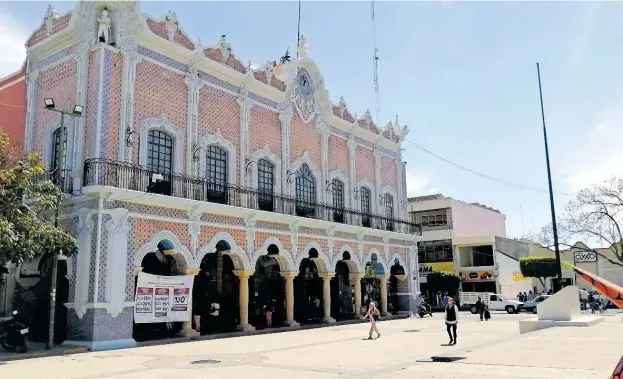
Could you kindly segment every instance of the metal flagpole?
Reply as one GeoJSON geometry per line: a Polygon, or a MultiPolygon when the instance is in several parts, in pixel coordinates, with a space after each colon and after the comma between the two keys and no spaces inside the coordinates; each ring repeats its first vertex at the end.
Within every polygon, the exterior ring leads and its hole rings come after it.
{"type": "Polygon", "coordinates": [[[554,244],[556,261],[557,283],[554,287],[553,292],[557,292],[561,288],[562,280],[562,276],[561,261],[558,240],[558,234],[555,210],[554,199],[552,185],[551,172],[547,136],[543,102],[541,79],[539,63],[536,63],[537,69],[541,111],[543,130],[545,151],[549,190],[550,203],[554,244]]]}
{"type": "Polygon", "coordinates": [[[301,37],[300,33],[301,13],[301,5],[302,1],[300,0],[299,0],[298,5],[298,13],[297,32],[297,41],[296,45],[297,51],[297,60],[299,57],[298,47],[300,42],[301,37]]]}

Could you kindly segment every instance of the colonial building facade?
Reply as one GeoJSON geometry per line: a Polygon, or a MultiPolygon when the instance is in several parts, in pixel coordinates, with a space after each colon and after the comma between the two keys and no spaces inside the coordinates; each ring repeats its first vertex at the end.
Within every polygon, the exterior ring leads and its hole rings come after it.
{"type": "MultiPolygon", "coordinates": [[[[174,242],[177,267],[192,274],[205,267],[218,242],[224,240],[232,247],[225,253],[236,282],[238,329],[253,328],[252,312],[262,291],[257,267],[268,258],[274,262],[283,290],[283,324],[297,325],[296,281],[310,272],[318,281],[323,320],[330,323],[343,312],[356,314],[365,300],[360,279],[371,265],[380,282],[380,299],[383,311],[388,312],[388,282],[395,281],[393,292],[399,300],[392,311],[407,311],[416,291],[416,279],[403,274],[416,271],[416,245],[421,230],[407,219],[405,165],[401,158],[401,142],[409,130],[395,122],[379,128],[367,112],[360,118],[350,111],[343,99],[332,104],[318,68],[308,56],[304,38],[298,47],[299,58],[253,68],[242,61],[223,35],[215,45],[206,47],[186,35],[173,12],[160,19],[141,14],[138,2],[82,2],[63,16],[49,8],[42,24],[28,40],[26,150],[41,152],[68,195],[62,209],[61,224],[79,239],[79,254],[69,259],[68,341],[97,349],[135,345],[132,334],[135,277],[144,259],[164,238],[174,242]],[[66,116],[62,130],[60,115],[44,108],[45,98],[53,98],[55,109],[71,109],[76,104],[84,106],[83,117],[66,116]],[[346,311],[335,305],[346,287],[353,306],[346,311]],[[335,285],[338,275],[345,287],[335,285]]],[[[280,301],[279,295],[263,295],[280,301]]],[[[184,324],[187,335],[192,324],[184,324]]]]}

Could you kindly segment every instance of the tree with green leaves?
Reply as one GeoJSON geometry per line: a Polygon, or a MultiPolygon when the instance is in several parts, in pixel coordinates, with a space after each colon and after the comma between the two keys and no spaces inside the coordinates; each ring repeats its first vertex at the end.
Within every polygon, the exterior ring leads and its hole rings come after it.
{"type": "Polygon", "coordinates": [[[532,257],[524,257],[520,258],[520,270],[523,276],[538,279],[543,287],[545,289],[545,279],[547,278],[556,277],[557,273],[556,266],[556,257],[540,256],[534,256],[532,257]]]}
{"type": "Polygon", "coordinates": [[[31,153],[21,156],[9,147],[9,139],[7,134],[0,132],[0,267],[9,262],[16,264],[30,260],[43,254],[56,254],[62,250],[63,254],[67,256],[75,254],[78,248],[77,240],[60,228],[54,226],[54,222],[57,209],[64,198],[62,191],[49,180],[45,164],[38,153],[31,153]]]}

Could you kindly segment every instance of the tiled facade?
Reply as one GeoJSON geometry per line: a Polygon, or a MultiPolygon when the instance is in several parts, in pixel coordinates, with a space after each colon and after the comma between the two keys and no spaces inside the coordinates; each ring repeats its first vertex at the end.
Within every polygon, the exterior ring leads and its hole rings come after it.
{"type": "MultiPolygon", "coordinates": [[[[98,7],[106,5],[114,24],[110,44],[98,43],[91,25],[99,14],[95,3],[79,2],[72,14],[54,16],[51,34],[44,25],[32,36],[28,53],[29,74],[27,140],[32,151],[52,152],[52,132],[59,127],[56,114],[43,109],[43,97],[53,97],[58,108],[69,109],[79,101],[85,106],[84,118],[64,121],[70,131],[68,168],[75,184],[63,218],[70,220],[72,232],[82,241],[79,256],[71,258],[70,339],[100,348],[131,341],[134,269],[162,238],[170,239],[176,246],[176,262],[183,268],[198,268],[205,253],[212,252],[219,239],[230,243],[237,269],[254,271],[254,263],[271,243],[280,248],[282,271],[298,271],[295,263],[308,256],[310,247],[316,249],[330,275],[345,252],[349,252],[360,275],[371,258],[379,263],[378,275],[389,275],[389,267],[396,262],[407,270],[413,265],[413,248],[418,237],[405,230],[358,224],[360,181],[371,189],[371,211],[387,215],[378,199],[383,195],[392,197],[392,224],[406,218],[404,176],[399,145],[408,129],[392,123],[378,128],[367,113],[359,119],[352,115],[342,98],[336,105],[329,102],[323,79],[302,41],[299,60],[276,66],[247,67],[223,38],[211,47],[201,47],[184,33],[173,13],[159,19],[141,16],[136,2],[99,2],[98,7]],[[321,211],[307,219],[285,211],[258,210],[245,203],[247,188],[236,192],[236,204],[215,203],[194,199],[193,190],[185,188],[207,176],[206,150],[212,146],[225,150],[227,159],[227,181],[231,188],[257,187],[258,159],[268,159],[274,166],[274,186],[286,196],[296,196],[296,177],[305,164],[312,170],[316,198],[314,202],[334,204],[328,185],[334,179],[343,181],[344,206],[354,212],[350,222],[332,220],[332,210],[321,211]],[[128,186],[140,176],[123,177],[123,171],[146,166],[150,130],[162,132],[172,138],[172,171],[185,181],[175,186],[181,195],[152,194],[141,188],[128,186]],[[56,49],[56,32],[76,43],[70,48],[56,49]],[[121,295],[110,291],[116,281],[125,280],[125,293],[121,295]],[[123,270],[112,271],[113,262],[122,259],[126,263],[123,270]],[[101,164],[86,170],[85,159],[94,158],[101,164]]],[[[413,290],[410,278],[399,286],[404,296],[410,296],[413,290]]]]}

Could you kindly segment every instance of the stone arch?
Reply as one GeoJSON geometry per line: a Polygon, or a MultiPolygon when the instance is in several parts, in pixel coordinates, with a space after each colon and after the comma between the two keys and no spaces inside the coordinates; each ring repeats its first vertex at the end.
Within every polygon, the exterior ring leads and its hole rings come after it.
{"type": "Polygon", "coordinates": [[[289,251],[285,249],[282,243],[278,238],[274,237],[268,237],[262,244],[253,254],[252,258],[250,262],[250,268],[255,269],[259,257],[266,254],[267,250],[270,245],[275,245],[279,250],[279,254],[273,256],[278,262],[280,266],[280,271],[284,272],[287,271],[293,271],[295,266],[294,267],[294,262],[289,251]]]}
{"type": "Polygon", "coordinates": [[[223,240],[229,243],[231,247],[230,253],[226,254],[232,259],[236,270],[252,270],[255,268],[250,265],[250,262],[246,253],[241,247],[237,245],[234,238],[228,232],[217,232],[209,242],[200,248],[195,256],[195,264],[194,268],[199,268],[200,265],[203,259],[207,254],[215,252],[217,243],[222,240],[223,240]]]}
{"type": "Polygon", "coordinates": [[[139,125],[140,138],[139,136],[140,144],[139,164],[145,165],[147,161],[148,139],[148,132],[151,130],[158,130],[168,133],[173,139],[173,153],[172,172],[181,172],[183,168],[183,161],[182,154],[185,144],[184,132],[177,126],[172,123],[164,113],[159,116],[142,120],[139,125]]]}
{"type": "Polygon", "coordinates": [[[359,261],[354,251],[356,251],[348,245],[342,245],[339,251],[338,255],[334,256],[332,263],[332,268],[341,260],[343,260],[343,256],[344,252],[348,252],[350,255],[350,259],[345,261],[348,266],[351,273],[359,273],[363,274],[365,271],[363,265],[359,261]]]}
{"type": "Polygon", "coordinates": [[[134,267],[140,267],[145,256],[149,253],[157,250],[157,246],[160,241],[164,239],[170,240],[173,244],[175,248],[175,252],[174,257],[179,268],[185,269],[195,267],[194,261],[191,253],[187,247],[183,245],[175,233],[167,230],[163,230],[156,233],[149,242],[145,244],[136,252],[134,260],[134,267]]]}
{"type": "Polygon", "coordinates": [[[312,260],[316,265],[320,273],[326,273],[330,271],[330,267],[332,269],[331,261],[327,255],[323,252],[319,244],[315,241],[310,241],[298,256],[293,267],[298,270],[303,259],[308,258],[312,260]],[[313,247],[318,253],[318,258],[310,258],[308,253],[313,247]]]}
{"type": "Polygon", "coordinates": [[[377,258],[377,262],[379,263],[383,270],[383,272],[378,272],[378,267],[375,267],[376,273],[379,274],[389,274],[389,270],[387,265],[381,254],[379,253],[377,249],[371,249],[363,260],[362,265],[364,269],[367,263],[372,261],[373,254],[374,256],[375,254],[377,258]]]}

